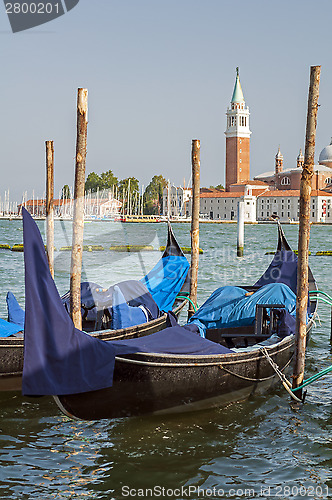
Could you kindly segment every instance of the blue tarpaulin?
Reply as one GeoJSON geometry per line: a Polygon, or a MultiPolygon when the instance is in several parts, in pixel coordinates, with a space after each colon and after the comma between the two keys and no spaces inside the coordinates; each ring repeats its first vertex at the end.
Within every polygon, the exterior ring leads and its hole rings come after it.
{"type": "Polygon", "coordinates": [[[17,333],[23,330],[22,326],[14,323],[9,322],[3,319],[0,319],[0,337],[8,337],[17,333]]]}
{"type": "Polygon", "coordinates": [[[5,319],[0,319],[0,337],[8,337],[24,330],[24,311],[19,305],[13,293],[8,291],[6,298],[8,314],[8,321],[3,320],[5,319]]]}
{"type": "Polygon", "coordinates": [[[8,292],[6,298],[8,314],[8,320],[9,322],[14,323],[21,327],[21,330],[23,330],[25,317],[24,311],[18,303],[16,298],[12,292],[8,292]]]}
{"type": "MultiPolygon", "coordinates": [[[[143,308],[146,312],[149,320],[155,319],[161,316],[162,314],[147,288],[141,281],[135,280],[126,280],[110,287],[106,290],[101,286],[95,283],[89,282],[81,282],[81,295],[82,315],[88,321],[95,321],[99,310],[108,312],[108,316],[112,318],[112,322],[111,329],[121,328],[120,326],[116,327],[119,321],[124,323],[127,321],[125,317],[121,320],[120,310],[127,314],[131,309],[124,307],[118,308],[116,313],[117,319],[113,321],[113,311],[114,299],[118,305],[118,294],[121,293],[123,300],[130,308],[143,308]]],[[[136,316],[138,321],[142,319],[141,324],[146,321],[146,316],[142,317],[142,315],[133,311],[129,326],[137,325],[141,323],[132,323],[133,319],[136,316]]],[[[69,313],[70,308],[70,292],[68,292],[62,297],[62,301],[69,313]]]]}
{"type": "Polygon", "coordinates": [[[135,307],[128,305],[125,299],[123,294],[118,286],[115,286],[113,293],[112,320],[112,329],[117,330],[117,329],[126,328],[137,325],[145,323],[148,321],[148,316],[144,309],[140,307],[135,307]]]}
{"type": "Polygon", "coordinates": [[[254,323],[257,304],[283,304],[290,315],[295,316],[296,312],[296,297],[293,291],[286,285],[282,283],[272,283],[264,286],[251,295],[246,296],[246,290],[236,287],[227,286],[217,289],[190,319],[190,323],[196,324],[200,329],[201,335],[204,335],[206,329],[231,327],[237,327],[249,325],[254,323]]]}
{"type": "Polygon", "coordinates": [[[150,272],[143,278],[141,280],[146,286],[159,308],[164,311],[168,311],[171,310],[177,295],[180,291],[185,281],[189,268],[189,264],[185,256],[175,256],[171,255],[162,258],[150,272]]]}

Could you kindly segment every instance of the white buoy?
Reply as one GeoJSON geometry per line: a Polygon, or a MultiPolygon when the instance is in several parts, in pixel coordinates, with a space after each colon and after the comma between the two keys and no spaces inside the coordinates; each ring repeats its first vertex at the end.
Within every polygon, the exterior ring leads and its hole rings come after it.
{"type": "Polygon", "coordinates": [[[243,257],[244,245],[244,201],[240,201],[238,202],[237,213],[237,256],[239,257],[243,257]]]}

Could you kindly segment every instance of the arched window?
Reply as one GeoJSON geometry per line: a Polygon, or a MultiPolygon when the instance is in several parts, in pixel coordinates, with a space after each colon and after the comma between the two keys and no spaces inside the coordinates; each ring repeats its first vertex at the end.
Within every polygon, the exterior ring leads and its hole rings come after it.
{"type": "Polygon", "coordinates": [[[325,183],[327,184],[331,184],[332,182],[332,178],[330,177],[329,177],[325,179],[325,183]]]}
{"type": "Polygon", "coordinates": [[[282,178],[281,181],[281,185],[290,185],[290,181],[289,177],[286,177],[286,176],[282,178]]]}

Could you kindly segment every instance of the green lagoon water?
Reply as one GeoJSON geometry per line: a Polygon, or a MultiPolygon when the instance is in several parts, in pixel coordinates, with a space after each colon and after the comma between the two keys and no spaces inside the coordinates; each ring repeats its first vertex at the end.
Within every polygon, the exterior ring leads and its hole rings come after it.
{"type": "MultiPolygon", "coordinates": [[[[332,379],[331,374],[310,386],[305,405],[295,409],[290,406],[288,396],[281,387],[264,396],[254,396],[248,401],[216,409],[194,413],[163,416],[149,416],[92,422],[71,421],[61,414],[51,398],[27,399],[16,393],[0,393],[0,499],[52,499],[193,498],[332,498],[332,379]]],[[[277,229],[275,225],[253,225],[245,227],[245,256],[241,259],[236,258],[236,224],[201,224],[200,245],[204,252],[200,258],[198,296],[200,305],[216,287],[228,284],[250,284],[257,280],[272,259],[264,253],[276,249],[277,229]]],[[[110,252],[107,248],[115,244],[151,244],[156,248],[165,244],[166,224],[129,224],[94,222],[85,225],[85,244],[102,244],[106,249],[102,252],[84,252],[83,278],[107,286],[127,278],[138,279],[159,260],[159,252],[128,254],[110,252]]],[[[331,310],[321,303],[317,325],[313,332],[308,348],[306,376],[310,376],[331,364],[330,330],[331,326],[331,310]]],[[[6,317],[5,297],[8,290],[12,291],[23,306],[24,299],[23,254],[0,250],[0,316],[6,317]]],[[[58,250],[71,242],[71,224],[56,222],[55,280],[61,295],[69,288],[70,253],[58,250]]],[[[332,295],[332,257],[318,257],[311,255],[310,264],[320,288],[332,295]]],[[[332,227],[312,226],[310,251],[332,250],[332,227]]],[[[20,221],[0,221],[0,243],[22,243],[22,226],[20,221]]],[[[173,228],[180,245],[190,246],[189,224],[174,224],[173,228]]],[[[298,225],[285,226],[285,232],[291,247],[296,248],[298,225]]],[[[44,233],[44,222],[38,222],[40,229],[44,233]]]]}

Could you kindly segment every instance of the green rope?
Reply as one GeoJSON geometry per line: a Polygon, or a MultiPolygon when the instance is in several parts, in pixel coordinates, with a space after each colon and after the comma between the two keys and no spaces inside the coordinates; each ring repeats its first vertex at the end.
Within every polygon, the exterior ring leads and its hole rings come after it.
{"type": "Polygon", "coordinates": [[[196,307],[192,300],[188,297],[182,296],[177,296],[177,299],[185,299],[189,301],[192,305],[194,310],[194,312],[196,312],[198,307],[198,304],[196,304],[196,307]]]}
{"type": "Polygon", "coordinates": [[[325,296],[332,301],[332,297],[325,292],[318,290],[311,290],[313,291],[309,291],[309,294],[313,295],[314,294],[321,294],[325,296]]]}
{"type": "Polygon", "coordinates": [[[310,296],[311,299],[313,299],[313,298],[323,302],[326,303],[332,307],[332,300],[328,300],[323,297],[318,297],[310,296]]]}
{"type": "Polygon", "coordinates": [[[291,388],[292,392],[294,392],[303,388],[332,371],[332,366],[331,366],[327,368],[318,373],[304,381],[299,387],[292,389],[291,388]]]}

